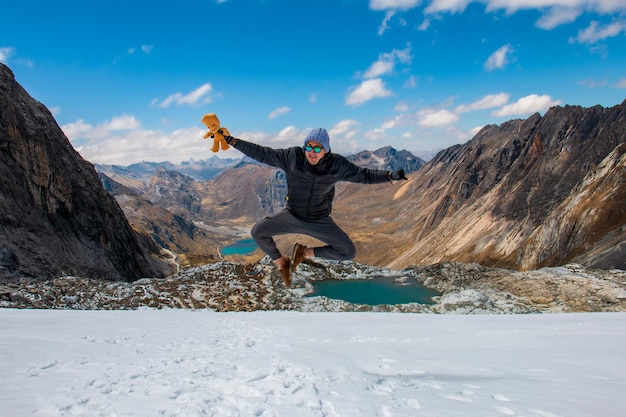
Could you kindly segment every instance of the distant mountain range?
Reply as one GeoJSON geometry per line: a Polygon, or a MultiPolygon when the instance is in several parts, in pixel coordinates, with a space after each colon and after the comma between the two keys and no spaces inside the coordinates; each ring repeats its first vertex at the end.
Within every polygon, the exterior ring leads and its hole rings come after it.
{"type": "MultiPolygon", "coordinates": [[[[281,170],[261,164],[247,157],[219,161],[214,156],[210,160],[178,165],[167,162],[156,163],[145,162],[124,167],[96,165],[107,190],[114,195],[136,229],[140,224],[142,233],[150,235],[163,247],[181,255],[182,259],[206,261],[217,258],[219,234],[223,232],[222,243],[227,244],[247,233],[256,220],[279,211],[285,207],[287,188],[285,175],[281,170]],[[208,172],[209,166],[215,176],[203,181],[197,172],[208,172]],[[177,216],[178,222],[171,221],[171,215],[177,216]],[[204,169],[190,169],[190,164],[204,169]],[[197,235],[200,231],[210,234],[202,236],[197,235]],[[157,214],[157,207],[163,210],[157,214]]],[[[346,157],[356,164],[374,169],[393,170],[403,167],[408,174],[422,167],[425,162],[407,151],[398,151],[388,146],[375,151],[365,151],[346,157]]]]}
{"type": "MultiPolygon", "coordinates": [[[[408,152],[387,147],[346,156],[359,165],[377,169],[406,169],[409,181],[372,185],[339,183],[332,216],[354,240],[358,250],[357,263],[395,268],[455,261],[521,270],[576,262],[589,267],[626,269],[626,102],[610,108],[569,106],[552,108],[545,114],[484,127],[470,142],[444,149],[427,162],[408,152]]],[[[125,167],[97,165],[97,171],[76,153],[48,110],[26,93],[6,66],[0,64],[0,127],[1,151],[0,178],[0,277],[52,277],[62,274],[87,275],[98,278],[132,280],[144,276],[160,276],[172,271],[173,259],[187,266],[215,261],[220,247],[246,236],[255,221],[284,207],[286,187],[284,172],[246,158],[225,160],[215,157],[202,161],[191,160],[180,164],[144,162],[125,167]]],[[[294,243],[287,238],[277,240],[283,250],[294,243]]]]}
{"type": "Polygon", "coordinates": [[[175,164],[167,161],[163,162],[148,162],[146,161],[125,166],[115,165],[94,164],[97,171],[106,175],[112,179],[119,175],[128,178],[145,179],[155,174],[157,169],[161,168],[170,171],[175,171],[188,176],[196,180],[203,181],[212,179],[226,168],[234,166],[241,159],[221,158],[213,155],[210,159],[198,160],[190,159],[179,164],[175,164]]]}
{"type": "MultiPolygon", "coordinates": [[[[158,170],[163,170],[180,173],[199,181],[205,181],[213,179],[226,169],[251,164],[258,164],[257,162],[244,156],[236,159],[230,158],[221,158],[213,156],[205,160],[195,160],[191,159],[177,164],[168,161],[158,162],[151,162],[145,161],[126,166],[116,165],[93,164],[97,171],[112,179],[120,178],[120,182],[128,182],[134,179],[147,179],[156,174],[158,170]]],[[[373,169],[392,170],[403,168],[409,173],[420,168],[425,164],[424,160],[405,150],[398,151],[390,146],[386,146],[373,152],[366,150],[354,154],[346,155],[346,158],[357,165],[373,169]]]]}

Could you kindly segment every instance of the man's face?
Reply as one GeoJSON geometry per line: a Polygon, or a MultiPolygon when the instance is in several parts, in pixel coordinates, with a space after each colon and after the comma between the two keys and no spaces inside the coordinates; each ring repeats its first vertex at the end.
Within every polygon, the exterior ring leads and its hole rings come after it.
{"type": "Polygon", "coordinates": [[[308,162],[312,165],[317,165],[321,159],[325,156],[326,152],[320,143],[315,141],[308,141],[305,146],[305,155],[308,162]]]}

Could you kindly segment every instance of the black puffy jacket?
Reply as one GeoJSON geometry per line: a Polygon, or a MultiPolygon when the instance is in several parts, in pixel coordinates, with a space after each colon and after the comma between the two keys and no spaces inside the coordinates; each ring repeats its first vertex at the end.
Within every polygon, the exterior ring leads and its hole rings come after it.
{"type": "Polygon", "coordinates": [[[343,181],[368,184],[381,183],[389,181],[389,172],[359,167],[348,161],[345,157],[329,152],[321,159],[317,165],[310,165],[306,159],[305,152],[302,147],[294,147],[283,149],[275,149],[258,145],[237,138],[234,147],[246,155],[260,162],[282,169],[286,175],[288,186],[287,208],[297,217],[306,220],[317,220],[330,215],[335,191],[335,183],[343,181]]]}

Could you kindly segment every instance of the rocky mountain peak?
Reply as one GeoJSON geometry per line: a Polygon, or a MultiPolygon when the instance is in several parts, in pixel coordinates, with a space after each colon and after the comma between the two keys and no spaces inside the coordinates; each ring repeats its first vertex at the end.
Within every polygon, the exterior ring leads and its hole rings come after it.
{"type": "Polygon", "coordinates": [[[352,155],[347,156],[346,158],[357,165],[371,169],[388,170],[392,171],[402,168],[407,173],[416,171],[422,167],[425,163],[422,159],[405,150],[399,151],[389,145],[374,151],[365,150],[352,155]]]}
{"type": "Polygon", "coordinates": [[[28,277],[46,279],[64,274],[116,280],[132,280],[146,276],[163,276],[163,266],[154,261],[145,247],[140,244],[115,200],[105,191],[94,168],[75,151],[47,108],[28,94],[16,81],[13,73],[7,66],[0,64],[0,259],[0,276],[6,278],[28,277]]]}

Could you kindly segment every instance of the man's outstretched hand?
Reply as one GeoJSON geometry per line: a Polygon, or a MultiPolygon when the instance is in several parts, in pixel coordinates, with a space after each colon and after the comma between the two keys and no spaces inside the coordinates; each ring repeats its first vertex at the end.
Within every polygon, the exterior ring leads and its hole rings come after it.
{"type": "Polygon", "coordinates": [[[405,176],[404,169],[399,169],[399,170],[391,172],[390,172],[389,176],[390,180],[395,180],[393,181],[402,180],[407,180],[407,177],[405,176]]]}

